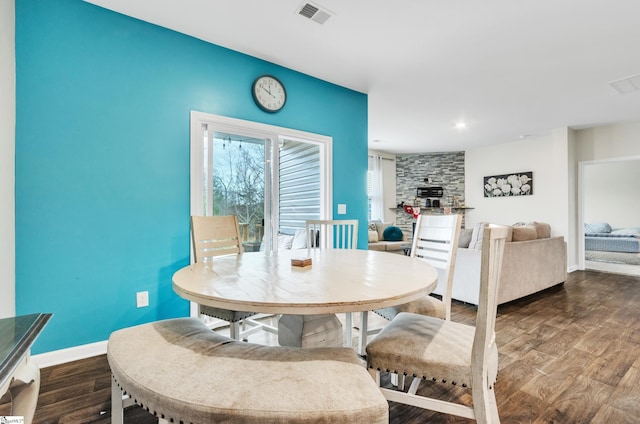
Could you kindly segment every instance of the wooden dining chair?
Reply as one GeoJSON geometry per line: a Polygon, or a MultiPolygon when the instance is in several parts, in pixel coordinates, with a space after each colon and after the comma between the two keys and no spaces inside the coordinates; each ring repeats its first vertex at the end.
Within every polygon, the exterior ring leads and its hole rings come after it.
{"type": "Polygon", "coordinates": [[[358,220],[306,220],[307,247],[309,249],[317,248],[324,249],[356,249],[358,241],[358,220]]]}
{"type": "MultiPolygon", "coordinates": [[[[334,313],[330,315],[283,315],[278,322],[278,332],[279,344],[285,346],[304,347],[327,346],[343,346],[342,325],[334,313]]],[[[318,249],[356,249],[358,237],[358,220],[306,220],[307,251],[318,249]]],[[[351,348],[352,340],[351,336],[352,320],[351,313],[346,313],[345,334],[346,338],[345,345],[351,348]]]]}
{"type": "MultiPolygon", "coordinates": [[[[242,254],[243,250],[237,217],[233,215],[225,216],[191,216],[191,227],[192,243],[195,262],[209,262],[216,256],[236,254],[242,254]]],[[[200,315],[204,315],[229,322],[230,328],[230,337],[236,340],[246,340],[249,335],[261,330],[266,330],[277,334],[277,328],[248,318],[258,314],[253,312],[235,311],[203,305],[198,305],[200,315]],[[242,322],[242,332],[239,326],[242,322]]]]}
{"type": "Polygon", "coordinates": [[[495,324],[497,308],[497,291],[501,268],[504,246],[508,231],[506,227],[488,226],[483,235],[481,269],[480,294],[475,327],[424,315],[404,312],[398,314],[367,346],[367,364],[372,376],[379,386],[382,372],[391,372],[414,377],[408,389],[404,391],[404,384],[396,389],[380,388],[387,400],[448,414],[474,419],[481,424],[493,424],[500,423],[494,389],[498,368],[498,351],[495,338],[495,324]],[[422,380],[433,384],[454,385],[471,389],[473,407],[426,397],[416,393],[422,380]]]}
{"type": "Polygon", "coordinates": [[[458,213],[448,215],[422,215],[418,216],[414,233],[410,256],[425,261],[436,268],[438,272],[438,287],[443,294],[441,300],[432,296],[428,296],[406,304],[375,310],[377,314],[391,321],[399,312],[409,312],[431,316],[443,319],[450,320],[451,314],[452,286],[462,218],[458,213]]]}

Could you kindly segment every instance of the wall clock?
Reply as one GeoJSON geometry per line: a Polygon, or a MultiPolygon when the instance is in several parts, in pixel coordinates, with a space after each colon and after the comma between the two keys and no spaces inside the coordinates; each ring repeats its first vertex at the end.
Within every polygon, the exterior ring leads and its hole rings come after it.
{"type": "Polygon", "coordinates": [[[252,95],[256,105],[266,112],[274,113],[282,109],[286,102],[286,91],[282,82],[275,77],[270,75],[264,75],[257,78],[254,82],[252,88],[252,95]]]}

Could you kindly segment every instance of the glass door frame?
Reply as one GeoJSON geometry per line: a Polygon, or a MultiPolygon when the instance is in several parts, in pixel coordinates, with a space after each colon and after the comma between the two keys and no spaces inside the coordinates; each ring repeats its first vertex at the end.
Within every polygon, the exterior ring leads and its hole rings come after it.
{"type": "MultiPolygon", "coordinates": [[[[265,140],[265,173],[265,202],[270,201],[271,205],[266,208],[270,213],[270,217],[265,214],[265,221],[271,225],[265,225],[265,237],[271,240],[271,245],[277,248],[278,208],[278,188],[276,184],[266,184],[273,177],[272,170],[277,168],[279,159],[278,148],[280,141],[287,139],[318,145],[320,153],[320,219],[332,219],[332,137],[293,129],[206,113],[197,111],[190,111],[190,215],[203,213],[204,205],[203,194],[205,190],[202,174],[205,157],[203,142],[205,129],[210,129],[208,136],[209,149],[213,147],[213,133],[218,132],[241,135],[265,140]],[[271,148],[267,149],[268,144],[271,148]]],[[[212,198],[207,203],[212,209],[212,198]]],[[[214,164],[209,163],[209,170],[214,164]]],[[[208,189],[207,196],[211,195],[208,189]]]]}

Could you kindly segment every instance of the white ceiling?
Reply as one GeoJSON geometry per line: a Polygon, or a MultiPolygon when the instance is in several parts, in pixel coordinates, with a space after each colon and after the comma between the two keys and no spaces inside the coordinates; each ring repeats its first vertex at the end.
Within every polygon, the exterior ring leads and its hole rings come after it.
{"type": "Polygon", "coordinates": [[[397,153],[449,151],[513,141],[525,135],[542,135],[562,126],[577,128],[640,119],[640,90],[621,95],[608,84],[612,81],[640,74],[640,54],[634,42],[640,41],[640,0],[396,0],[318,0],[313,2],[335,13],[323,26],[296,14],[303,0],[86,0],[91,3],[287,67],[369,95],[369,148],[397,153]],[[461,119],[467,123],[467,129],[459,130],[454,126],[461,119]]]}

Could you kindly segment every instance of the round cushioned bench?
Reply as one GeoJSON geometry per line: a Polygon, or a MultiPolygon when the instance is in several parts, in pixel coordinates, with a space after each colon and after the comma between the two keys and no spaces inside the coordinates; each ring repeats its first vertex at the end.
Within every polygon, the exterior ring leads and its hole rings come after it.
{"type": "Polygon", "coordinates": [[[205,424],[214,423],[388,423],[388,404],[355,352],[348,348],[304,348],[264,346],[236,341],[215,333],[195,318],[180,318],[145,324],[116,331],[109,338],[107,355],[112,374],[112,423],[122,423],[123,409],[123,395],[127,395],[136,403],[160,418],[160,422],[205,424]]]}

